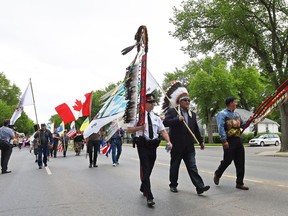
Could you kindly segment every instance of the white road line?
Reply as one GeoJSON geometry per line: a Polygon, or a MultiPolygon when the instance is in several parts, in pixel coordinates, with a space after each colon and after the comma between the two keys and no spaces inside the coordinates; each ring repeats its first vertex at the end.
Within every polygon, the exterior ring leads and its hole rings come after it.
{"type": "Polygon", "coordinates": [[[46,167],[45,168],[48,175],[52,175],[52,173],[48,166],[46,167]]]}

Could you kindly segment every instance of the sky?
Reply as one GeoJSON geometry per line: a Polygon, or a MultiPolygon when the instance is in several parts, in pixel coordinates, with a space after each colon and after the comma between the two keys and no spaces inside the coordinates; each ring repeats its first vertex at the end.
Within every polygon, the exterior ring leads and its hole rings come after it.
{"type": "MultiPolygon", "coordinates": [[[[135,43],[134,36],[140,25],[146,25],[148,30],[149,44],[149,49],[147,57],[147,67],[158,83],[162,83],[165,72],[173,72],[177,68],[182,68],[189,60],[189,56],[179,49],[185,44],[170,36],[168,32],[174,30],[174,26],[168,20],[173,17],[173,6],[179,7],[183,0],[102,0],[12,0],[6,1],[0,0],[0,72],[3,72],[12,84],[16,84],[23,93],[31,78],[37,114],[39,123],[47,122],[52,115],[56,114],[55,107],[60,104],[95,90],[103,89],[110,84],[123,80],[126,68],[131,62],[136,54],[136,49],[125,55],[121,55],[121,50],[135,43]]],[[[25,106],[24,110],[35,123],[36,119],[33,106],[25,106]]]]}

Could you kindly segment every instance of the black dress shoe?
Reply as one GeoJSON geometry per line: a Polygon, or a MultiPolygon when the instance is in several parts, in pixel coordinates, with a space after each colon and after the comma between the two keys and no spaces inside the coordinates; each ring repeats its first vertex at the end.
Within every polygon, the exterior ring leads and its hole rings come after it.
{"type": "Polygon", "coordinates": [[[2,175],[3,174],[11,173],[12,171],[5,170],[7,171],[2,171],[2,175]]]}
{"type": "Polygon", "coordinates": [[[156,204],[155,203],[153,200],[153,199],[147,199],[147,203],[148,207],[151,207],[156,204]]]}
{"type": "Polygon", "coordinates": [[[240,185],[236,184],[236,188],[238,189],[245,190],[249,190],[249,187],[242,185],[240,185]]]}
{"type": "Polygon", "coordinates": [[[98,167],[98,165],[94,164],[93,167],[98,167]]]}
{"type": "Polygon", "coordinates": [[[214,173],[214,178],[213,178],[215,185],[219,185],[220,178],[215,174],[214,173]]]}
{"type": "Polygon", "coordinates": [[[178,189],[175,187],[170,187],[170,191],[176,193],[178,192],[178,189]]]}
{"type": "Polygon", "coordinates": [[[92,168],[92,164],[89,164],[89,168],[92,168]]]}
{"type": "Polygon", "coordinates": [[[39,169],[42,169],[42,166],[39,166],[39,169]]]}
{"type": "Polygon", "coordinates": [[[197,189],[197,194],[199,195],[206,191],[208,191],[210,188],[210,186],[205,186],[202,188],[197,189]]]}

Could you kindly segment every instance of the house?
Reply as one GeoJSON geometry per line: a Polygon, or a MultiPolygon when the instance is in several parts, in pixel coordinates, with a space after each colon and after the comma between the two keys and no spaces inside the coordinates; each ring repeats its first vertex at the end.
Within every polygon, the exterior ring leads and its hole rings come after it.
{"type": "MultiPolygon", "coordinates": [[[[264,120],[258,123],[258,133],[278,133],[279,131],[279,127],[280,125],[276,122],[267,118],[264,119],[264,120]]],[[[238,112],[243,120],[246,121],[250,118],[249,117],[253,115],[253,113],[249,111],[242,109],[236,109],[235,112],[238,112]]],[[[212,120],[212,126],[213,134],[218,134],[218,130],[216,121],[216,117],[215,116],[212,120]]],[[[199,126],[200,129],[203,135],[207,135],[207,133],[206,126],[201,124],[202,123],[198,122],[199,126]]],[[[252,125],[251,123],[249,127],[245,129],[244,134],[254,133],[253,129],[254,127],[253,123],[252,125]]]]}

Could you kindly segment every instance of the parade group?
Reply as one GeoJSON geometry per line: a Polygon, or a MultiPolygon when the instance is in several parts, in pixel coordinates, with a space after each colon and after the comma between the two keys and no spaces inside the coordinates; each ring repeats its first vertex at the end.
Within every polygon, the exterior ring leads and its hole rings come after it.
{"type": "MultiPolygon", "coordinates": [[[[166,141],[166,150],[170,152],[169,188],[171,192],[177,193],[179,170],[181,162],[183,159],[192,183],[196,189],[196,193],[200,195],[209,190],[210,186],[205,184],[197,169],[194,144],[199,143],[201,151],[205,149],[203,139],[200,133],[196,118],[196,113],[190,109],[190,101],[187,89],[177,82],[167,91],[169,101],[165,100],[162,107],[165,112],[165,117],[161,118],[152,111],[156,101],[153,94],[146,94],[145,113],[145,124],[138,126],[136,121],[127,125],[126,133],[133,135],[133,143],[137,148],[140,164],[140,192],[146,197],[147,205],[152,208],[155,204],[154,197],[151,190],[150,176],[155,164],[157,149],[162,139],[166,141]]],[[[213,182],[218,186],[221,176],[233,160],[236,168],[236,188],[243,190],[250,189],[244,185],[245,160],[244,147],[240,138],[241,133],[239,129],[245,125],[240,116],[235,110],[237,105],[237,101],[235,97],[229,97],[224,101],[226,108],[217,114],[217,124],[223,147],[223,159],[214,173],[213,182]]],[[[46,168],[49,157],[57,157],[57,146],[60,141],[63,146],[63,155],[65,158],[70,137],[67,135],[67,130],[60,136],[55,129],[52,133],[46,128],[46,124],[41,124],[40,128],[37,128],[32,145],[33,149],[39,169],[42,169],[43,164],[46,168]]],[[[97,167],[97,157],[104,131],[101,128],[97,133],[93,133],[85,139],[79,130],[73,137],[75,154],[79,156],[85,142],[87,146],[87,153],[89,156],[89,168],[97,167]]],[[[8,162],[12,152],[13,140],[15,137],[14,129],[9,127],[10,122],[8,118],[0,129],[0,142],[2,174],[11,173],[8,169],[8,162]]],[[[120,127],[109,141],[111,143],[112,161],[113,166],[118,165],[122,149],[122,141],[123,131],[120,127]]]]}

